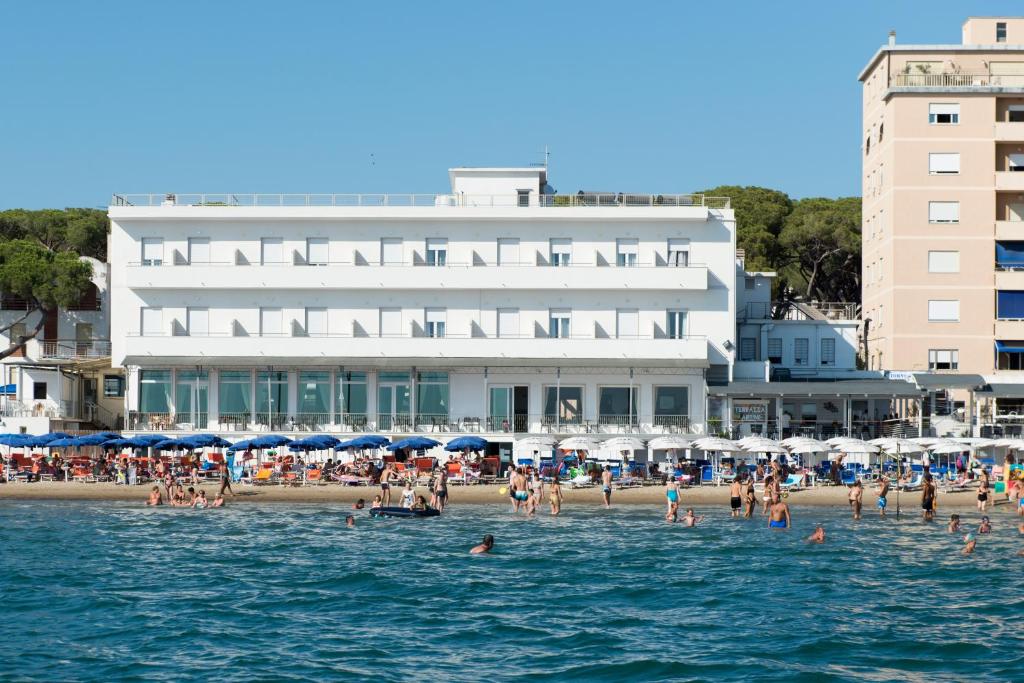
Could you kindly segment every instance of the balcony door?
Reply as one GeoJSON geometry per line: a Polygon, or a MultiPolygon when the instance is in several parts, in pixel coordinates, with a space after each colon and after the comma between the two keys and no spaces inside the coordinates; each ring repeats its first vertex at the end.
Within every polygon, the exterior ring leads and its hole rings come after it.
{"type": "Polygon", "coordinates": [[[93,325],[88,323],[76,323],[75,329],[76,339],[76,355],[80,357],[86,357],[92,355],[90,352],[93,338],[93,325]]]}
{"type": "Polygon", "coordinates": [[[401,373],[381,373],[378,383],[378,430],[411,430],[411,384],[410,377],[401,373]]]}
{"type": "Polygon", "coordinates": [[[203,429],[207,428],[208,412],[209,380],[207,371],[180,370],[176,373],[175,402],[176,423],[190,424],[193,429],[203,429]]]}

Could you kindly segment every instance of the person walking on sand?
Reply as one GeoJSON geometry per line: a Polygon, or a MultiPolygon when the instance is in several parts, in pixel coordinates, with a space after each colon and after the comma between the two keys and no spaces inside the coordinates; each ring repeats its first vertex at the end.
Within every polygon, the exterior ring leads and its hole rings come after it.
{"type": "Polygon", "coordinates": [[[392,477],[394,473],[390,463],[386,463],[384,469],[381,474],[380,479],[381,496],[383,505],[386,506],[390,505],[391,499],[391,495],[390,488],[392,477]]]}
{"type": "Polygon", "coordinates": [[[233,496],[235,495],[231,487],[230,478],[230,474],[228,468],[227,463],[222,461],[218,464],[218,469],[220,477],[220,489],[218,495],[223,496],[226,490],[228,492],[233,496]]]}
{"type": "Polygon", "coordinates": [[[787,504],[780,501],[771,505],[768,524],[769,528],[787,528],[791,526],[791,520],[790,511],[787,504]]]}
{"type": "Polygon", "coordinates": [[[739,516],[742,503],[741,488],[741,483],[735,479],[730,485],[730,499],[731,517],[735,518],[739,516]]]}
{"type": "Polygon", "coordinates": [[[562,492],[560,486],[558,475],[556,473],[553,477],[549,486],[548,495],[551,508],[551,515],[557,516],[560,512],[562,501],[562,492]]]}
{"type": "Polygon", "coordinates": [[[881,517],[886,516],[887,498],[887,494],[890,486],[888,477],[882,476],[880,480],[877,505],[881,517]]]}
{"type": "Polygon", "coordinates": [[[612,492],[612,480],[613,478],[610,466],[606,465],[601,475],[602,483],[602,490],[604,505],[606,509],[610,508],[610,500],[612,492]]]}
{"type": "Polygon", "coordinates": [[[853,520],[861,520],[863,492],[863,487],[860,479],[857,479],[850,488],[849,495],[849,502],[853,511],[853,520]]]}
{"type": "Polygon", "coordinates": [[[665,517],[667,522],[676,522],[678,514],[679,492],[678,483],[673,476],[666,481],[666,491],[667,509],[665,517]]]}

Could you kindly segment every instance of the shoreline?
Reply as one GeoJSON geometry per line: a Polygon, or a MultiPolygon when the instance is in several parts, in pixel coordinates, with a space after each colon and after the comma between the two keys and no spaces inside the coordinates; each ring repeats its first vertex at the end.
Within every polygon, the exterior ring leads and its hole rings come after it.
{"type": "MultiPolygon", "coordinates": [[[[28,483],[0,484],[0,500],[68,500],[145,502],[151,483],[131,487],[109,483],[57,482],[34,482],[28,483]]],[[[331,485],[289,487],[277,485],[264,486],[234,485],[235,496],[226,495],[227,505],[261,503],[352,503],[362,497],[368,505],[381,490],[373,485],[356,487],[331,485]]],[[[794,506],[804,506],[848,508],[847,487],[818,487],[792,492],[784,501],[794,506]]],[[[449,505],[508,504],[508,496],[499,492],[502,484],[489,485],[449,486],[449,505]]],[[[729,487],[704,486],[681,489],[680,509],[684,510],[688,506],[717,506],[729,509],[729,487]]],[[[612,505],[665,505],[665,489],[659,485],[615,490],[612,497],[612,505]]],[[[938,494],[938,515],[944,509],[975,509],[977,500],[975,490],[938,494]]],[[[598,506],[602,504],[600,488],[573,489],[563,486],[564,505],[598,506]]],[[[904,514],[919,512],[920,491],[900,493],[900,504],[904,514]]],[[[875,489],[867,488],[864,497],[864,516],[877,515],[875,489]]],[[[988,511],[1017,511],[1001,496],[991,496],[988,511]]],[[[211,500],[219,489],[219,484],[211,482],[195,487],[205,490],[211,500]]],[[[890,515],[895,511],[896,493],[891,490],[888,497],[890,515]]],[[[398,499],[398,491],[393,491],[392,504],[398,499]]],[[[424,493],[426,487],[418,487],[417,492],[424,493]]]]}

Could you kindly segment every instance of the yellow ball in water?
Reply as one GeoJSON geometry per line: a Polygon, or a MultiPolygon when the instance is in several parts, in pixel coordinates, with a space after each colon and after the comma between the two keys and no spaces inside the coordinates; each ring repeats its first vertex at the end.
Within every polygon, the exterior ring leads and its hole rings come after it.
{"type": "Polygon", "coordinates": [[[499,490],[499,494],[504,495],[508,493],[508,488],[503,486],[499,490]]]}

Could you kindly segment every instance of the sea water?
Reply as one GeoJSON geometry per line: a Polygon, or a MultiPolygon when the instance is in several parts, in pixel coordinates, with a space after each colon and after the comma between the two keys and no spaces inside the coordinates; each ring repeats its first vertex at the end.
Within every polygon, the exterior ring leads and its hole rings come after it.
{"type": "Polygon", "coordinates": [[[915,517],[851,520],[845,511],[794,507],[794,528],[783,532],[767,529],[763,517],[734,521],[721,509],[698,510],[709,518],[695,529],[664,523],[660,506],[568,507],[558,518],[512,516],[506,506],[454,506],[439,519],[376,520],[342,505],[241,505],[202,511],[121,503],[0,501],[0,679],[5,680],[391,680],[521,680],[1024,681],[1024,576],[1016,518],[1000,510],[974,556],[961,556],[962,539],[915,517]],[[497,546],[490,557],[467,554],[486,532],[495,536],[497,546]],[[827,528],[828,542],[818,547],[803,540],[819,521],[827,528]],[[343,523],[350,511],[358,518],[354,530],[343,523]]]}

